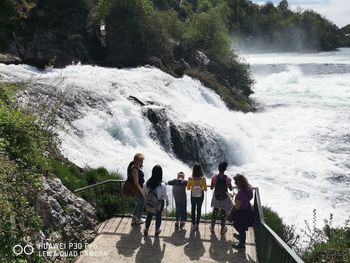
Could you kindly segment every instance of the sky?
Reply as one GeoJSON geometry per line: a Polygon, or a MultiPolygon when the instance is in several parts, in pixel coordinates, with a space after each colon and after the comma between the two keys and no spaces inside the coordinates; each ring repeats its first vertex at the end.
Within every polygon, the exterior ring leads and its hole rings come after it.
{"type": "MultiPolygon", "coordinates": [[[[307,9],[311,9],[318,13],[319,13],[334,23],[339,27],[342,27],[350,23],[350,0],[288,0],[289,6],[292,10],[296,10],[299,7],[303,9],[303,10],[307,9]]],[[[251,0],[255,3],[264,4],[267,0],[251,0]]],[[[269,0],[267,1],[272,2],[277,6],[280,0],[269,0]]]]}

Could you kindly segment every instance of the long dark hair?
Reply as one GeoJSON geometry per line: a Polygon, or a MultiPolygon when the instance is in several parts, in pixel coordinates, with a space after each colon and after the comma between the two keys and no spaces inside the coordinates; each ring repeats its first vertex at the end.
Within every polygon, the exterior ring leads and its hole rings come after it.
{"type": "Polygon", "coordinates": [[[154,189],[161,184],[162,180],[162,173],[163,175],[162,169],[160,165],[157,165],[153,167],[152,172],[151,178],[147,181],[146,185],[153,190],[154,189]]]}
{"type": "Polygon", "coordinates": [[[226,161],[222,161],[224,162],[220,162],[219,166],[218,164],[218,169],[220,173],[224,173],[228,165],[226,161]]]}
{"type": "Polygon", "coordinates": [[[203,173],[201,165],[199,163],[195,163],[193,167],[192,176],[194,178],[199,178],[203,177],[203,173]]]}

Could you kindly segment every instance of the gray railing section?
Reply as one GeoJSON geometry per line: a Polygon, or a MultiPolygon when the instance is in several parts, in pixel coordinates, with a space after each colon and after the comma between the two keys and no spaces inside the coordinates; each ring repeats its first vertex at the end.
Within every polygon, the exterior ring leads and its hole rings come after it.
{"type": "Polygon", "coordinates": [[[255,188],[254,207],[253,206],[255,219],[254,228],[255,239],[257,255],[258,262],[263,263],[303,263],[301,258],[271,229],[265,222],[258,188],[255,188]]]}
{"type": "MultiPolygon", "coordinates": [[[[254,188],[254,204],[253,209],[255,218],[254,229],[256,248],[258,262],[263,263],[303,263],[299,256],[264,222],[263,208],[262,207],[258,188],[254,188]]],[[[78,194],[81,194],[87,191],[94,191],[93,197],[95,197],[95,199],[91,201],[93,205],[97,205],[96,201],[98,197],[103,199],[105,195],[116,194],[114,195],[120,196],[122,205],[119,208],[120,211],[113,216],[124,215],[129,215],[131,211],[126,211],[124,201],[125,200],[130,198],[123,195],[122,188],[124,180],[111,179],[81,188],[73,191],[78,194]]],[[[206,193],[204,199],[204,211],[203,215],[208,214],[209,200],[206,193]]],[[[172,193],[170,203],[166,210],[173,211],[175,210],[175,203],[172,193]]]]}

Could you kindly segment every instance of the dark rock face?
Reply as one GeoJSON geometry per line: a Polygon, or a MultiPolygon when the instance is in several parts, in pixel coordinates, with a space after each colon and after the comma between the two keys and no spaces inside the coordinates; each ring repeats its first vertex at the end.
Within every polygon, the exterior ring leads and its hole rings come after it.
{"type": "Polygon", "coordinates": [[[153,128],[151,132],[151,138],[155,140],[160,142],[160,143],[167,152],[172,152],[172,144],[170,130],[170,122],[166,112],[164,108],[147,108],[144,112],[144,114],[152,124],[153,128]]]}
{"type": "Polygon", "coordinates": [[[183,124],[185,125],[177,126],[173,125],[170,127],[171,133],[171,139],[175,155],[181,160],[190,165],[192,165],[196,162],[200,163],[202,167],[205,172],[209,172],[215,168],[219,161],[227,159],[225,158],[226,147],[222,140],[217,135],[213,130],[206,128],[200,126],[195,124],[183,124]]]}
{"type": "Polygon", "coordinates": [[[92,62],[89,55],[87,39],[89,39],[88,16],[88,11],[84,6],[82,0],[66,1],[68,0],[60,1],[56,0],[52,1],[44,0],[39,0],[36,8],[32,10],[28,18],[20,24],[20,29],[13,34],[13,38],[9,42],[9,51],[19,57],[25,63],[41,67],[48,65],[52,65],[58,67],[62,67],[75,62],[80,62],[87,63],[92,62]]]}
{"type": "Polygon", "coordinates": [[[19,64],[21,63],[21,59],[16,56],[9,54],[0,54],[0,63],[9,64],[19,64]]]}
{"type": "Polygon", "coordinates": [[[192,165],[198,161],[201,165],[205,172],[209,172],[215,168],[219,161],[226,159],[226,146],[224,142],[213,129],[202,127],[199,125],[191,123],[185,123],[175,124],[168,115],[166,109],[158,107],[156,108],[146,107],[144,110],[144,114],[152,124],[153,129],[150,133],[152,138],[160,143],[167,152],[175,154],[177,158],[178,158],[189,165],[192,165]]]}

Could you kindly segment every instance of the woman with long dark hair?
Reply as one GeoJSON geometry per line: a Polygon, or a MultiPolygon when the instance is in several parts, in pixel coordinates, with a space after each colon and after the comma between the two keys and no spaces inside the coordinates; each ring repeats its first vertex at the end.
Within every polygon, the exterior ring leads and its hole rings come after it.
{"type": "Polygon", "coordinates": [[[145,223],[144,236],[148,235],[148,231],[150,226],[153,215],[155,214],[156,218],[156,226],[155,235],[158,236],[161,232],[160,228],[161,224],[161,217],[164,206],[164,200],[167,206],[169,202],[166,189],[166,186],[164,182],[162,182],[162,177],[163,173],[162,169],[160,165],[155,165],[152,170],[152,175],[150,179],[146,183],[144,186],[143,191],[146,198],[146,210],[148,209],[147,204],[148,200],[153,203],[149,205],[154,205],[158,208],[151,212],[150,208],[147,213],[146,224],[145,223]],[[152,195],[152,198],[149,198],[148,195],[152,195]],[[153,199],[156,198],[156,200],[153,199]]]}
{"type": "Polygon", "coordinates": [[[192,230],[194,231],[199,229],[199,225],[201,214],[201,209],[204,198],[204,191],[207,191],[206,179],[204,177],[202,169],[200,164],[196,163],[193,168],[192,175],[193,176],[188,179],[187,189],[191,191],[191,203],[192,225],[192,230]]]}
{"type": "Polygon", "coordinates": [[[245,249],[246,233],[249,226],[252,226],[253,222],[253,213],[250,201],[253,197],[253,190],[246,177],[238,173],[233,179],[238,189],[238,192],[234,200],[234,209],[233,224],[234,228],[238,231],[239,235],[235,234],[234,236],[239,240],[239,243],[233,244],[233,247],[237,249],[245,249]]]}

